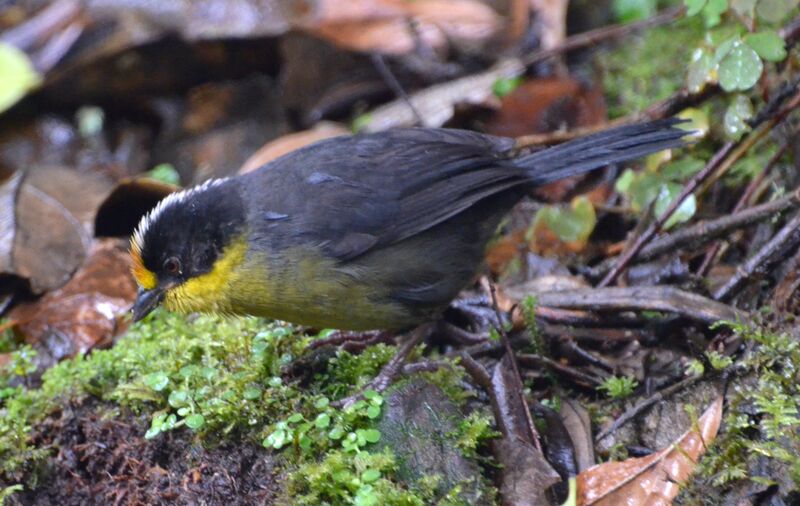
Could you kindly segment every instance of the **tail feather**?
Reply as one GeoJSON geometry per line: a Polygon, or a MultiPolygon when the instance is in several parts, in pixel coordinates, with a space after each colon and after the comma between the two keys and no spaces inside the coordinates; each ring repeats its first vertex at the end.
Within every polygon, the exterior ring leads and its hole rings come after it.
{"type": "Polygon", "coordinates": [[[563,144],[516,158],[514,164],[521,167],[531,169],[533,181],[537,185],[586,172],[609,164],[637,158],[666,149],[685,146],[683,138],[690,132],[674,127],[683,121],[672,118],[643,123],[623,126],[567,142],[563,144]]]}

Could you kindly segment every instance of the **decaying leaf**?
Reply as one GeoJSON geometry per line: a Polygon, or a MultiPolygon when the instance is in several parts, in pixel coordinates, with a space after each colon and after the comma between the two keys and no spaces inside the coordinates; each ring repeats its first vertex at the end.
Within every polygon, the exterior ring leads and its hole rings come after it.
{"type": "Polygon", "coordinates": [[[429,48],[441,48],[449,41],[477,42],[486,40],[496,34],[501,25],[499,16],[488,6],[475,0],[419,0],[411,2],[402,0],[381,0],[348,2],[344,3],[337,0],[292,0],[286,4],[287,17],[292,25],[324,38],[345,49],[390,54],[404,54],[412,51],[420,43],[429,48]]]}
{"type": "Polygon", "coordinates": [[[48,293],[36,302],[19,305],[10,312],[9,317],[15,324],[15,329],[29,343],[42,343],[56,360],[80,353],[84,353],[97,346],[110,343],[111,338],[122,330],[118,320],[129,308],[135,297],[136,285],[130,273],[126,240],[105,239],[94,242],[87,261],[69,282],[60,289],[48,293]]]}
{"type": "Polygon", "coordinates": [[[616,506],[622,504],[629,506],[645,505],[650,506],[669,505],[679,492],[680,486],[692,473],[699,458],[715,438],[722,419],[723,397],[719,396],[706,410],[698,420],[696,426],[692,427],[673,445],[646,457],[629,459],[621,462],[613,462],[597,465],[581,473],[578,477],[578,505],[589,506],[616,506]]]}

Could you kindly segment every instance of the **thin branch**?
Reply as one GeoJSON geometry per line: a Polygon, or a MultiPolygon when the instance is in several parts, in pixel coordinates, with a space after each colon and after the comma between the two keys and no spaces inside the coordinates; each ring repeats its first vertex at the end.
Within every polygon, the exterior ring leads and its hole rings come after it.
{"type": "MultiPolygon", "coordinates": [[[[662,254],[675,251],[679,248],[686,250],[700,247],[709,242],[725,236],[734,231],[774,217],[800,206],[800,187],[790,194],[770,202],[742,210],[738,204],[733,213],[713,220],[704,220],[657,239],[643,248],[636,257],[636,261],[646,261],[657,257],[662,254]]],[[[608,272],[612,266],[613,259],[587,271],[592,276],[599,276],[608,272]]]]}
{"type": "MultiPolygon", "coordinates": [[[[761,173],[750,182],[733,209],[731,218],[744,216],[749,211],[743,211],[757,189],[763,182],[771,170],[788,150],[789,141],[783,143],[767,163],[761,173]]],[[[697,271],[697,275],[704,278],[710,270],[723,244],[718,242],[707,251],[701,265],[697,271]]],[[[794,192],[790,197],[796,197],[800,196],[800,189],[794,192]]],[[[767,204],[774,204],[786,198],[780,199],[767,204]]],[[[751,212],[758,208],[763,206],[757,206],[750,209],[751,212]]],[[[781,212],[785,209],[775,210],[776,214],[781,212]]]]}
{"type": "Polygon", "coordinates": [[[734,276],[723,286],[715,292],[714,298],[719,301],[728,301],[739,290],[744,283],[759,270],[766,270],[766,266],[773,262],[780,255],[800,243],[800,213],[797,213],[782,229],[753,256],[736,269],[734,276]]]}
{"type": "Polygon", "coordinates": [[[603,279],[597,287],[605,287],[613,283],[635,258],[644,246],[655,236],[688,196],[692,194],[697,188],[721,166],[726,158],[733,150],[737,144],[730,142],[718,151],[700,172],[695,175],[683,188],[681,192],[672,202],[666,211],[659,216],[635,242],[632,246],[625,251],[614,267],[603,279]]]}
{"type": "Polygon", "coordinates": [[[697,382],[703,376],[692,376],[681,381],[658,392],[637,404],[615,420],[612,425],[602,431],[596,436],[595,441],[600,441],[609,435],[653,405],[690,386],[697,382]]]}
{"type": "Polygon", "coordinates": [[[732,321],[739,321],[748,319],[746,313],[730,306],[694,293],[688,292],[669,286],[643,286],[641,287],[619,287],[593,288],[540,293],[536,295],[539,306],[568,308],[601,311],[655,311],[675,313],[686,318],[710,324],[723,320],[732,321]]]}
{"type": "Polygon", "coordinates": [[[420,113],[411,100],[409,96],[386,63],[383,55],[375,53],[370,56],[374,65],[384,81],[398,98],[405,102],[415,117],[418,124],[424,126],[424,121],[420,113]]]}

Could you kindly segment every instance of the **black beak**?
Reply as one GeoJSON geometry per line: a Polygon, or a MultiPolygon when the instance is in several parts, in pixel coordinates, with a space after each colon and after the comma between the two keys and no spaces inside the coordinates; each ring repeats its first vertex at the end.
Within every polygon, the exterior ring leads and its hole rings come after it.
{"type": "Polygon", "coordinates": [[[138,289],[137,298],[133,306],[133,321],[138,322],[155,309],[162,301],[164,297],[164,292],[163,288],[158,287],[151,290],[138,289]]]}

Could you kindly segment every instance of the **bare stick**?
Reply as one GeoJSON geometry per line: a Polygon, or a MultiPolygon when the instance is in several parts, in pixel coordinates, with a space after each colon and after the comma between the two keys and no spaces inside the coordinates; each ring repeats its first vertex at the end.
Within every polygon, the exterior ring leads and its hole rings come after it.
{"type": "Polygon", "coordinates": [[[536,295],[538,304],[544,307],[557,307],[601,311],[652,311],[671,312],[690,319],[710,324],[723,320],[734,321],[747,319],[746,313],[730,306],[694,293],[688,292],[669,286],[643,286],[641,287],[617,287],[593,288],[540,293],[536,295]]]}
{"type": "Polygon", "coordinates": [[[738,267],[733,277],[723,286],[715,292],[714,298],[719,301],[728,301],[748,279],[760,269],[763,269],[782,253],[800,243],[800,213],[797,213],[777,234],[754,255],[742,265],[738,267]]]}
{"type": "MultiPolygon", "coordinates": [[[[765,179],[772,168],[781,159],[788,149],[789,143],[785,141],[778,150],[767,163],[761,173],[750,182],[732,211],[732,217],[745,215],[747,211],[741,212],[748,204],[752,196],[765,179]]],[[[702,263],[697,272],[698,276],[705,277],[708,273],[721,248],[722,244],[718,242],[707,251],[702,263]]],[[[790,197],[796,197],[800,194],[796,190],[790,197]]],[[[765,205],[775,204],[775,203],[786,198],[769,203],[765,205]]],[[[763,206],[757,206],[749,210],[752,211],[763,206]]]]}
{"type": "Polygon", "coordinates": [[[615,420],[612,425],[602,431],[596,436],[595,441],[599,441],[611,434],[648,408],[670,396],[690,386],[699,380],[703,376],[692,376],[681,381],[654,394],[636,405],[615,420]]]}
{"type": "MultiPolygon", "coordinates": [[[[774,217],[800,206],[800,187],[790,194],[775,200],[745,210],[735,209],[734,214],[723,216],[713,220],[701,221],[693,225],[680,229],[669,235],[656,239],[651,243],[644,247],[636,257],[636,261],[646,261],[668,252],[674,251],[679,248],[686,250],[696,248],[716,239],[724,236],[734,231],[774,217]]],[[[614,263],[612,259],[589,270],[591,276],[599,276],[608,272],[614,263]]]]}

